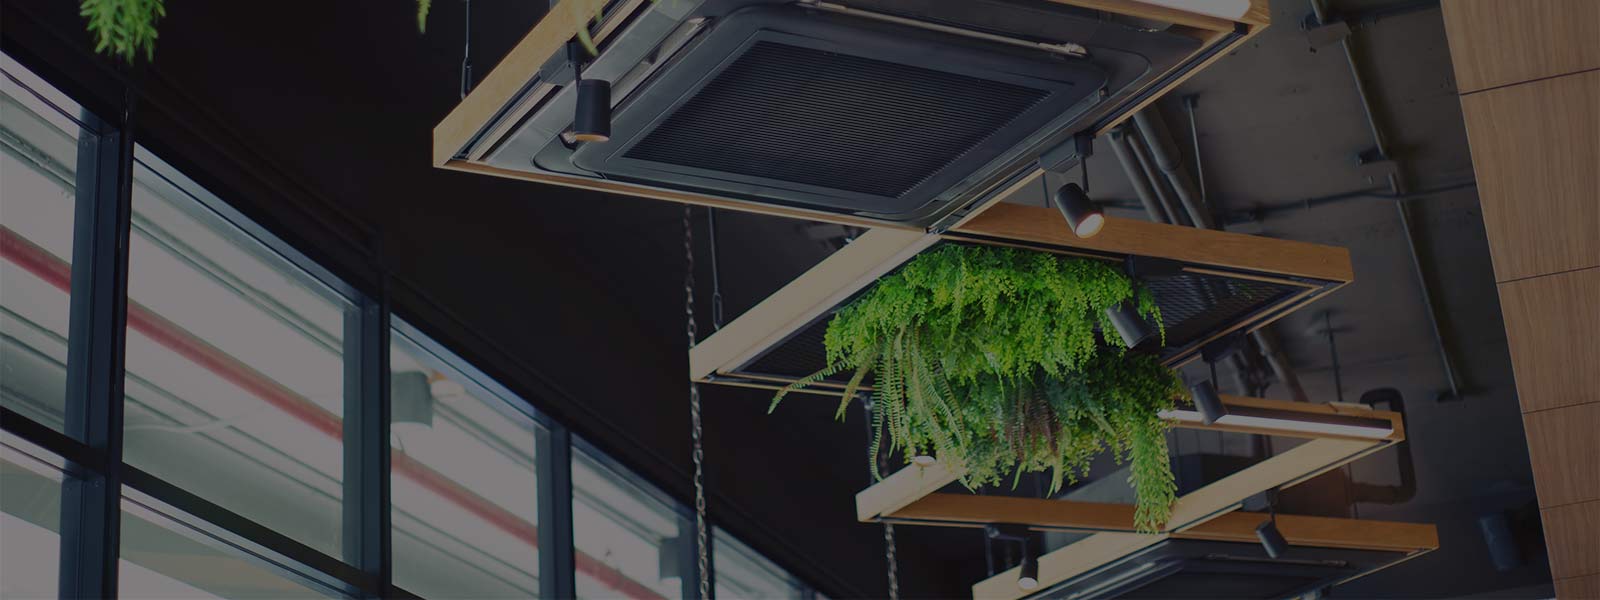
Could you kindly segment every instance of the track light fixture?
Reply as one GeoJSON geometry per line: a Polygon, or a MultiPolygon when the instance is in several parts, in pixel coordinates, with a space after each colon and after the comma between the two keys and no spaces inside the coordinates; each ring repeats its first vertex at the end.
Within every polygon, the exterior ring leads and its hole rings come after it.
{"type": "Polygon", "coordinates": [[[569,61],[572,65],[576,90],[575,112],[572,130],[573,139],[585,142],[604,142],[609,140],[611,129],[611,85],[609,81],[594,79],[583,79],[582,72],[583,51],[578,48],[576,43],[569,42],[567,48],[569,61]]]}
{"type": "Polygon", "coordinates": [[[1039,588],[1038,569],[1038,564],[1036,559],[1032,554],[1028,545],[1024,542],[1022,545],[1022,559],[1019,577],[1017,583],[1019,588],[1025,590],[1033,590],[1039,588]]]}
{"type": "MultiPolygon", "coordinates": [[[[1032,534],[1027,525],[1019,524],[990,524],[985,526],[986,537],[990,540],[998,540],[1014,542],[1018,543],[1021,549],[1021,559],[1019,576],[1017,582],[1019,588],[1025,590],[1033,590],[1040,586],[1037,560],[1033,554],[1029,541],[1032,534]]],[[[993,564],[990,565],[992,574],[993,564]]]]}
{"type": "Polygon", "coordinates": [[[1219,394],[1214,385],[1212,380],[1204,380],[1191,386],[1191,393],[1194,404],[1201,417],[1204,424],[1210,425],[1228,414],[1227,409],[1223,404],[1219,394]]]}
{"type": "Polygon", "coordinates": [[[1133,348],[1154,336],[1156,332],[1150,325],[1139,313],[1135,305],[1130,301],[1126,301],[1118,305],[1105,309],[1105,314],[1121,337],[1126,348],[1133,348]]]}
{"type": "Polygon", "coordinates": [[[1105,218],[1101,209],[1091,201],[1082,188],[1077,183],[1068,183],[1057,190],[1053,197],[1055,205],[1065,218],[1075,235],[1081,238],[1089,238],[1099,233],[1105,224],[1105,218]]]}
{"type": "Polygon", "coordinates": [[[573,128],[574,139],[587,142],[603,142],[609,140],[611,125],[611,90],[609,81],[594,79],[577,80],[577,94],[576,111],[573,128]]]}
{"type": "Polygon", "coordinates": [[[1268,520],[1260,524],[1256,529],[1256,535],[1268,556],[1275,559],[1283,556],[1288,551],[1288,543],[1276,526],[1275,520],[1268,520]]]}

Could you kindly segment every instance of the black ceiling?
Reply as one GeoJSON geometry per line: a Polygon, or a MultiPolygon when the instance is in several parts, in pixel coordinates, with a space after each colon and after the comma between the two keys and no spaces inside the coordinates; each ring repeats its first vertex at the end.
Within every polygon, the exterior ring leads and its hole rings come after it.
{"type": "MultiPolygon", "coordinates": [[[[430,167],[431,129],[458,101],[464,4],[437,0],[425,34],[418,34],[412,1],[251,3],[169,0],[154,63],[127,76],[91,54],[73,3],[56,0],[4,0],[4,48],[63,87],[106,100],[119,97],[118,76],[137,82],[143,92],[137,121],[144,141],[246,211],[368,289],[375,261],[397,278],[397,310],[680,498],[690,497],[681,206],[440,170],[430,167]]],[[[1424,308],[1391,202],[1362,198],[1301,212],[1277,213],[1241,231],[1351,247],[1359,281],[1316,307],[1333,309],[1347,394],[1390,385],[1405,393],[1421,491],[1406,505],[1361,505],[1360,515],[1440,523],[1443,550],[1338,590],[1349,597],[1462,595],[1548,584],[1543,559],[1508,574],[1493,571],[1476,524],[1478,516],[1531,502],[1532,485],[1488,257],[1474,191],[1468,188],[1414,200],[1419,243],[1447,343],[1473,393],[1463,402],[1436,405],[1430,398],[1443,384],[1424,308]]],[[[769,417],[764,392],[706,388],[708,478],[716,519],[832,596],[883,596],[882,529],[854,522],[853,494],[866,483],[863,424],[833,422],[831,403],[790,402],[769,417]]],[[[1309,8],[1296,0],[1276,0],[1273,28],[1179,90],[1201,95],[1197,118],[1209,196],[1228,211],[1270,206],[1368,188],[1352,157],[1372,145],[1342,56],[1335,47],[1310,53],[1297,25],[1309,8]]],[[[1416,188],[1470,180],[1472,176],[1443,30],[1436,9],[1379,21],[1357,33],[1383,115],[1416,188]]],[[[719,244],[730,319],[832,251],[810,223],[721,211],[719,244]]],[[[911,596],[963,596],[982,572],[982,548],[974,531],[899,528],[902,588],[911,596]]],[[[479,0],[472,7],[473,73],[480,77],[538,20],[544,2],[479,0]]],[[[1277,327],[1308,390],[1318,402],[1334,399],[1326,342],[1307,313],[1277,327]]],[[[1097,197],[1132,199],[1120,170],[1107,153],[1092,164],[1097,197]]],[[[1387,452],[1355,467],[1356,479],[1382,483],[1393,476],[1387,452]]],[[[1163,105],[1182,145],[1190,144],[1186,117],[1171,96],[1163,105]]],[[[1346,2],[1346,11],[1397,3],[1346,2]]],[[[702,241],[704,212],[695,212],[702,241]]]]}

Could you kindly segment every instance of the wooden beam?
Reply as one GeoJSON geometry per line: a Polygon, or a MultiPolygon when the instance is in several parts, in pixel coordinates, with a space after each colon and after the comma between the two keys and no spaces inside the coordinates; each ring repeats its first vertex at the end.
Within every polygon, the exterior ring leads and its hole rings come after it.
{"type": "Polygon", "coordinates": [[[434,166],[443,166],[457,153],[505,106],[533,79],[545,61],[557,52],[606,4],[608,0],[562,0],[551,8],[527,35],[523,37],[472,91],[434,128],[432,157],[434,166]]]}
{"type": "Polygon", "coordinates": [[[776,345],[936,241],[938,237],[917,232],[889,229],[873,229],[852,242],[719,330],[690,350],[690,379],[700,380],[714,373],[735,368],[754,358],[761,352],[776,345]]]}
{"type": "Polygon", "coordinates": [[[1222,395],[1223,404],[1236,414],[1257,417],[1246,424],[1236,424],[1225,419],[1208,425],[1192,420],[1175,421],[1174,427],[1312,439],[1385,440],[1397,442],[1406,439],[1403,420],[1398,412],[1375,410],[1365,405],[1344,403],[1313,404],[1228,395],[1222,395]],[[1379,436],[1345,434],[1335,430],[1294,427],[1292,423],[1277,423],[1263,422],[1258,419],[1272,419],[1293,420],[1301,415],[1311,422],[1336,423],[1348,419],[1371,421],[1370,426],[1389,428],[1389,433],[1379,436]]]}
{"type": "MultiPolygon", "coordinates": [[[[1436,525],[1431,524],[1278,514],[1276,518],[1277,527],[1292,546],[1413,552],[1437,549],[1439,544],[1436,525]]],[[[1272,517],[1268,513],[1232,512],[1180,533],[1174,534],[1172,538],[1257,543],[1255,528],[1272,517]]]]}
{"type": "MultiPolygon", "coordinates": [[[[1354,415],[1392,423],[1393,433],[1387,436],[1366,438],[1307,431],[1290,427],[1256,426],[1236,429],[1194,422],[1178,422],[1174,426],[1198,430],[1241,431],[1266,435],[1301,437],[1313,439],[1178,499],[1168,528],[1182,530],[1215,515],[1234,509],[1245,498],[1270,488],[1291,485],[1352,461],[1404,439],[1403,423],[1397,413],[1347,405],[1316,405],[1287,401],[1225,396],[1224,405],[1277,411],[1287,415],[1338,416],[1354,415]]],[[[909,466],[857,494],[857,517],[866,523],[887,516],[930,520],[931,512],[900,516],[896,513],[959,478],[963,473],[957,466],[936,462],[938,468],[909,466]]],[[[961,510],[970,510],[975,504],[961,504],[961,510]]],[[[945,499],[945,505],[958,501],[945,499]]]]}
{"type": "Polygon", "coordinates": [[[1147,19],[1213,31],[1232,31],[1235,22],[1224,18],[1186,11],[1176,8],[1135,0],[1051,0],[1059,3],[1119,14],[1142,19],[1147,19]]]}
{"type": "MultiPolygon", "coordinates": [[[[892,513],[885,519],[900,523],[978,528],[993,523],[1025,524],[1035,531],[1117,532],[1137,533],[1134,526],[1135,506],[1126,504],[1081,502],[1035,498],[934,493],[892,513]]],[[[1278,527],[1292,545],[1403,551],[1432,550],[1438,546],[1436,527],[1424,524],[1291,515],[1277,515],[1278,527]]],[[[1171,533],[1174,538],[1225,541],[1256,542],[1255,528],[1271,516],[1265,513],[1249,512],[1229,512],[1178,533],[1171,533]]]]}
{"type": "Polygon", "coordinates": [[[922,231],[921,229],[901,224],[893,224],[841,214],[790,208],[776,205],[753,205],[719,197],[627,183],[548,173],[539,173],[500,168],[485,164],[450,158],[439,167],[445,169],[573,188],[586,189],[649,199],[759,213],[782,217],[855,226],[906,231],[922,231]]]}
{"type": "Polygon", "coordinates": [[[863,522],[875,521],[880,515],[893,513],[910,504],[957,480],[961,472],[949,468],[941,461],[928,466],[908,466],[860,492],[856,496],[858,519],[863,522]]]}
{"type": "MultiPolygon", "coordinates": [[[[1348,440],[1320,439],[1308,442],[1179,498],[1167,528],[1174,533],[1144,534],[1117,532],[1098,533],[1039,558],[1039,581],[1041,589],[1055,585],[1167,538],[1181,536],[1194,529],[1202,529],[1200,535],[1205,535],[1204,524],[1238,508],[1243,501],[1268,489],[1288,487],[1360,458],[1391,444],[1387,441],[1367,442],[1348,440]]],[[[974,598],[1002,598],[1010,600],[1028,595],[1015,585],[1017,570],[1013,569],[975,584],[973,590],[974,598]]]]}
{"type": "Polygon", "coordinates": [[[1348,249],[1309,243],[1111,217],[1098,235],[1087,239],[1077,238],[1054,209],[1000,202],[954,230],[947,237],[977,236],[1092,251],[1149,256],[1211,266],[1338,282],[1354,281],[1348,249]]]}

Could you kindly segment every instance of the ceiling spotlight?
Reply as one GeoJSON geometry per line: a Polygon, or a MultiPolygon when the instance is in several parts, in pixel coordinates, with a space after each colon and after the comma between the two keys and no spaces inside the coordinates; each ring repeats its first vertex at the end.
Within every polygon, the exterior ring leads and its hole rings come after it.
{"type": "Polygon", "coordinates": [[[1132,302],[1126,301],[1116,306],[1106,308],[1104,312],[1121,338],[1127,348],[1133,348],[1154,336],[1156,332],[1140,314],[1132,302]]]}
{"type": "Polygon", "coordinates": [[[1027,590],[1033,590],[1039,588],[1038,569],[1038,565],[1037,561],[1029,550],[1027,544],[1024,542],[1020,573],[1017,584],[1020,589],[1027,590]]]}
{"type": "Polygon", "coordinates": [[[1081,238],[1090,238],[1099,233],[1105,224],[1105,218],[1100,207],[1094,204],[1079,185],[1075,183],[1068,183],[1059,188],[1053,196],[1054,203],[1063,215],[1075,234],[1081,238]]]}
{"type": "Polygon", "coordinates": [[[1223,404],[1219,394],[1211,380],[1204,380],[1191,386],[1191,393],[1194,404],[1201,416],[1203,424],[1210,425],[1228,414],[1227,408],[1223,404]]]}
{"type": "Polygon", "coordinates": [[[933,465],[936,461],[935,457],[928,455],[918,455],[912,458],[912,462],[919,467],[927,467],[933,465]]]}
{"type": "Polygon", "coordinates": [[[611,128],[611,91],[610,82],[596,79],[581,79],[576,82],[577,90],[576,112],[573,127],[573,137],[577,140],[587,142],[603,142],[609,140],[611,128]]]}
{"type": "Polygon", "coordinates": [[[1288,551],[1288,543],[1275,524],[1275,519],[1265,521],[1256,528],[1256,535],[1268,556],[1275,559],[1283,556],[1288,551]]]}

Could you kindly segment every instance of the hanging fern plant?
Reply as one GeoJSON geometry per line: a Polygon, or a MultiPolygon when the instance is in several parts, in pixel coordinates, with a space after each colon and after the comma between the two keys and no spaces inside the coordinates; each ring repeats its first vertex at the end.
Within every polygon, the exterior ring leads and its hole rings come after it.
{"type": "Polygon", "coordinates": [[[147,61],[152,59],[155,41],[157,37],[156,23],[166,14],[163,0],[81,0],[79,14],[87,20],[87,29],[95,37],[95,51],[118,56],[130,64],[142,53],[147,61]]]}
{"type": "Polygon", "coordinates": [[[1184,391],[1177,375],[1149,355],[1125,352],[1104,310],[1132,301],[1141,315],[1159,324],[1161,318],[1152,298],[1111,263],[1000,247],[947,245],[920,255],[835,314],[825,335],[828,366],[777,393],[771,406],[774,410],[786,394],[840,372],[852,372],[838,414],[841,419],[850,400],[872,374],[876,403],[872,456],[877,456],[884,431],[888,433],[891,452],[900,449],[907,458],[927,454],[961,466],[968,488],[1018,479],[1023,472],[1052,472],[1051,493],[1085,475],[1091,460],[1105,449],[1132,463],[1130,481],[1137,494],[1136,527],[1151,532],[1167,521],[1176,492],[1159,411],[1171,408],[1184,391]]]}

